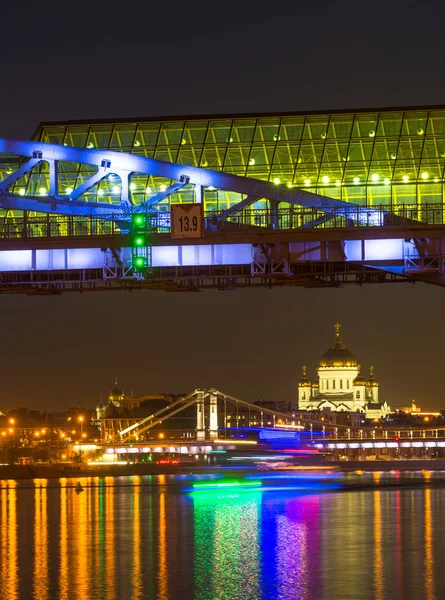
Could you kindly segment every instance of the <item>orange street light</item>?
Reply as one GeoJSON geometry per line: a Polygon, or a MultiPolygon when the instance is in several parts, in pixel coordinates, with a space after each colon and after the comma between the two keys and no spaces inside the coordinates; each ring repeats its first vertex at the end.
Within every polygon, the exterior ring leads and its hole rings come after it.
{"type": "Polygon", "coordinates": [[[15,420],[14,418],[10,418],[9,420],[9,424],[13,425],[15,424],[15,420]]]}

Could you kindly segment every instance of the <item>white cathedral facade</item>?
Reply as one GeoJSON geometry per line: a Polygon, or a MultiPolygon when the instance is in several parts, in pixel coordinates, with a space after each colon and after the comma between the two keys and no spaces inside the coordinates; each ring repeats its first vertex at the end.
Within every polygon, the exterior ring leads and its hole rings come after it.
{"type": "Polygon", "coordinates": [[[341,326],[338,322],[335,326],[336,337],[333,344],[320,359],[316,380],[311,382],[307,375],[307,368],[303,366],[303,375],[298,384],[298,410],[322,410],[326,408],[335,411],[363,412],[367,418],[381,418],[390,413],[390,406],[385,402],[379,401],[379,385],[374,376],[374,369],[371,365],[369,372],[369,379],[364,379],[360,373],[360,366],[355,358],[342,342],[340,331],[341,326]]]}

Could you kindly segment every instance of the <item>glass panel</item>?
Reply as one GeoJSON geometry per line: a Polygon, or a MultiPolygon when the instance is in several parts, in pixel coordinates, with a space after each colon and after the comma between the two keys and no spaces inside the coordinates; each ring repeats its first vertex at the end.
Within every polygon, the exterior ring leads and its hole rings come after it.
{"type": "Polygon", "coordinates": [[[338,116],[336,115],[331,117],[329,125],[328,134],[328,139],[334,138],[336,139],[349,138],[351,134],[354,116],[352,115],[344,115],[338,116]]]}
{"type": "Polygon", "coordinates": [[[177,162],[181,164],[193,166],[197,166],[200,164],[200,160],[202,152],[202,146],[182,146],[179,152],[177,162]]]}
{"type": "Polygon", "coordinates": [[[94,125],[91,126],[86,146],[88,148],[108,148],[110,142],[112,126],[110,125],[94,125]]]}
{"type": "Polygon", "coordinates": [[[361,141],[360,142],[356,141],[350,145],[349,152],[349,161],[355,161],[355,162],[368,160],[368,162],[371,158],[373,147],[373,142],[369,142],[361,141]]]}
{"type": "Polygon", "coordinates": [[[302,136],[304,125],[305,117],[294,117],[290,118],[284,118],[283,117],[279,133],[282,142],[287,140],[292,141],[299,141],[302,136]]]}
{"type": "Polygon", "coordinates": [[[232,121],[228,120],[214,121],[210,122],[210,123],[206,139],[206,144],[212,144],[223,143],[227,144],[229,141],[232,121]]]}
{"type": "Polygon", "coordinates": [[[230,144],[228,147],[226,156],[224,164],[224,169],[228,166],[238,166],[242,165],[246,166],[247,164],[250,150],[250,146],[243,146],[235,144],[230,144]]]}
{"type": "Polygon", "coordinates": [[[292,144],[283,144],[281,143],[277,145],[273,161],[275,165],[294,165],[296,158],[298,152],[299,146],[292,144]]]}
{"type": "Polygon", "coordinates": [[[135,135],[136,125],[134,124],[127,125],[116,125],[113,130],[110,146],[112,148],[128,148],[132,147],[135,135]]]}
{"type": "Polygon", "coordinates": [[[367,196],[369,205],[386,205],[391,204],[391,185],[375,185],[371,186],[368,186],[368,192],[367,196]]]}
{"type": "Polygon", "coordinates": [[[355,118],[353,130],[352,137],[366,138],[370,138],[372,139],[376,136],[378,119],[378,113],[371,114],[359,114],[355,116],[355,118]]]}
{"type": "Polygon", "coordinates": [[[445,110],[440,111],[435,111],[431,112],[429,118],[427,126],[427,135],[445,135],[445,110]]]}
{"type": "Polygon", "coordinates": [[[65,127],[45,127],[41,133],[41,141],[47,143],[62,144],[64,140],[65,131],[65,127]]]}
{"type": "Polygon", "coordinates": [[[311,116],[307,117],[305,125],[303,137],[304,139],[321,140],[326,139],[328,127],[329,120],[329,116],[325,115],[323,116],[311,116]]]}
{"type": "Polygon", "coordinates": [[[184,124],[181,122],[174,122],[170,123],[162,123],[159,138],[157,142],[158,146],[178,146],[181,142],[184,124]]]}
{"type": "Polygon", "coordinates": [[[184,140],[189,144],[194,144],[201,145],[204,143],[208,127],[208,121],[197,121],[195,122],[190,122],[186,123],[184,134],[184,140]]]}
{"type": "Polygon", "coordinates": [[[80,126],[78,127],[68,127],[65,138],[63,143],[68,146],[81,147],[86,147],[87,139],[89,131],[89,127],[85,126],[80,126]]]}
{"type": "Polygon", "coordinates": [[[259,119],[257,125],[255,133],[255,141],[277,142],[279,140],[280,118],[270,118],[268,119],[259,119]]]}
{"type": "Polygon", "coordinates": [[[157,142],[160,128],[160,123],[145,123],[140,125],[139,125],[135,140],[135,147],[142,146],[155,146],[157,142]]]}
{"type": "Polygon", "coordinates": [[[392,199],[394,204],[416,204],[417,200],[417,195],[416,197],[417,190],[417,186],[412,184],[400,184],[392,186],[392,199]]]}
{"type": "Polygon", "coordinates": [[[377,137],[394,137],[400,135],[403,118],[403,113],[380,113],[377,131],[377,137]]]}
{"type": "Polygon", "coordinates": [[[423,158],[445,158],[445,138],[440,136],[432,139],[426,139],[423,148],[423,158]]]}
{"type": "Polygon", "coordinates": [[[247,120],[243,119],[234,121],[232,132],[232,137],[234,142],[249,143],[251,142],[253,137],[255,128],[256,122],[255,120],[247,120]]]}
{"type": "Polygon", "coordinates": [[[402,130],[402,135],[419,136],[424,136],[426,132],[427,126],[427,119],[428,113],[424,111],[420,112],[411,112],[405,113],[402,130]]]}
{"type": "Polygon", "coordinates": [[[215,146],[213,147],[205,147],[201,160],[201,166],[205,168],[213,169],[217,168],[218,169],[222,167],[224,160],[225,154],[227,150],[227,146],[215,146]]]}
{"type": "Polygon", "coordinates": [[[443,187],[441,183],[423,183],[418,185],[419,203],[443,203],[442,191],[443,187]]]}

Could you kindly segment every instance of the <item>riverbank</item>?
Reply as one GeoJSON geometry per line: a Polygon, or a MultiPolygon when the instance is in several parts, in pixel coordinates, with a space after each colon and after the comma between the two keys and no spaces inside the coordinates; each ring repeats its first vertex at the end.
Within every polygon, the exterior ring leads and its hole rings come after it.
{"type": "MultiPolygon", "coordinates": [[[[0,480],[47,479],[94,477],[136,476],[153,475],[182,475],[192,473],[218,473],[231,469],[226,465],[168,464],[139,463],[90,465],[86,463],[79,463],[68,464],[61,464],[5,465],[0,465],[0,480]]],[[[436,460],[358,461],[329,461],[313,464],[309,460],[284,470],[328,470],[344,472],[352,472],[356,471],[367,472],[414,471],[445,471],[445,459],[436,460]]],[[[274,469],[267,469],[249,464],[238,464],[237,468],[242,467],[247,471],[274,471],[274,469]]],[[[284,469],[280,467],[280,472],[284,469]]]]}

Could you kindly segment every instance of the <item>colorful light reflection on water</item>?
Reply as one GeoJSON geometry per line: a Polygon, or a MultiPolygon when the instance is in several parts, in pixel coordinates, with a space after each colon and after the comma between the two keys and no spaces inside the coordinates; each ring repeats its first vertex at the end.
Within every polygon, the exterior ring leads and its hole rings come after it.
{"type": "MultiPolygon", "coordinates": [[[[445,488],[378,490],[363,490],[351,492],[301,493],[290,489],[265,493],[259,489],[204,488],[189,494],[177,493],[192,481],[210,484],[209,478],[140,477],[128,478],[93,478],[80,480],[85,490],[78,494],[69,480],[22,482],[0,481],[0,599],[6,599],[144,600],[148,598],[191,600],[319,600],[416,599],[439,600],[445,596],[445,572],[440,567],[445,550],[445,488]]],[[[371,475],[375,483],[390,476],[371,475]]],[[[420,476],[427,481],[431,476],[427,473],[420,476]]],[[[272,480],[263,478],[264,485],[272,480]]]]}

